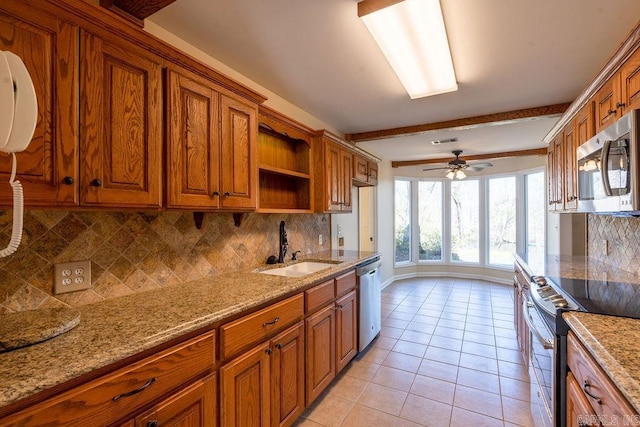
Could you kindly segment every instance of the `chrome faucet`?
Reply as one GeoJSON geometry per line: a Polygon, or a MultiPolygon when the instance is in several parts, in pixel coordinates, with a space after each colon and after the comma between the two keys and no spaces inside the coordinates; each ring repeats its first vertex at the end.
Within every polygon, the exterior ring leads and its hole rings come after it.
{"type": "Polygon", "coordinates": [[[284,263],[287,250],[288,246],[287,233],[285,227],[285,222],[281,220],[279,231],[279,254],[278,263],[284,263]]]}

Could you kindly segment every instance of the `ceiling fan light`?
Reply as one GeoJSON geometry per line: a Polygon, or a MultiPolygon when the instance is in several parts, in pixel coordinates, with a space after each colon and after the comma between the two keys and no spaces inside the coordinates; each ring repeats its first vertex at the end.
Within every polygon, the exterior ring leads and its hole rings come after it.
{"type": "Polygon", "coordinates": [[[371,0],[363,0],[358,5],[359,15],[365,24],[411,98],[414,99],[454,91],[458,89],[441,8],[439,0],[420,0],[388,1],[391,5],[373,11],[369,10],[371,0]]]}
{"type": "Polygon", "coordinates": [[[458,170],[457,173],[456,179],[461,180],[465,179],[467,177],[466,173],[462,170],[458,170]]]}
{"type": "Polygon", "coordinates": [[[446,175],[447,178],[453,180],[455,178],[456,174],[453,170],[449,170],[446,175]]]}

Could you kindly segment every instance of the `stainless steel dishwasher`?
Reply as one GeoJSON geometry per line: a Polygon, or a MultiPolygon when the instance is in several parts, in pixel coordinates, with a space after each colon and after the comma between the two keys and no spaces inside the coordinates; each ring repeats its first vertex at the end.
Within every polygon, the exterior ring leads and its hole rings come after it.
{"type": "Polygon", "coordinates": [[[380,258],[378,257],[356,268],[359,297],[359,319],[358,350],[363,351],[379,333],[381,328],[381,273],[380,269],[381,265],[380,258]]]}

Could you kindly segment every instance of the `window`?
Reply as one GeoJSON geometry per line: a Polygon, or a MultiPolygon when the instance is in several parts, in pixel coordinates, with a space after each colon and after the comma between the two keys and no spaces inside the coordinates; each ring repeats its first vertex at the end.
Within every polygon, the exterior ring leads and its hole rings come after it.
{"type": "Polygon", "coordinates": [[[422,261],[442,261],[442,201],[442,182],[438,181],[420,181],[418,188],[418,208],[419,238],[418,259],[422,261]]]}
{"type": "Polygon", "coordinates": [[[528,259],[544,256],[545,246],[545,193],[544,171],[537,172],[525,175],[526,209],[525,217],[526,229],[526,247],[525,249],[528,259]]]}
{"type": "Polygon", "coordinates": [[[508,177],[488,179],[489,202],[488,206],[489,226],[489,264],[508,266],[513,264],[513,255],[516,251],[516,176],[510,176],[508,177]]]}
{"type": "Polygon", "coordinates": [[[526,252],[528,258],[544,256],[545,246],[545,176],[542,168],[537,170],[505,175],[483,176],[458,180],[396,177],[395,184],[394,227],[394,258],[396,264],[403,265],[414,263],[434,263],[457,264],[464,263],[503,269],[512,268],[513,254],[526,252]]]}
{"type": "Polygon", "coordinates": [[[479,232],[479,181],[475,180],[451,181],[451,207],[450,211],[451,225],[451,260],[458,262],[467,262],[476,263],[480,261],[479,232]]]}
{"type": "Polygon", "coordinates": [[[395,207],[394,221],[395,225],[395,262],[398,263],[412,261],[411,252],[411,180],[406,180],[396,179],[395,184],[395,195],[394,199],[395,207]]]}

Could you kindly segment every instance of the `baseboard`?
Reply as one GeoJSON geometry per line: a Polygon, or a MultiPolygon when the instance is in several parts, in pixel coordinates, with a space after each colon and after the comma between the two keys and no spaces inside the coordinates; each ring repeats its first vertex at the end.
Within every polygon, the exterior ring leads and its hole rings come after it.
{"type": "Polygon", "coordinates": [[[488,281],[494,283],[511,286],[513,284],[512,280],[491,276],[479,275],[464,273],[451,272],[418,272],[396,275],[386,280],[382,285],[382,289],[397,281],[404,279],[409,279],[419,277],[438,277],[461,278],[488,281]]]}

